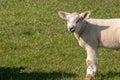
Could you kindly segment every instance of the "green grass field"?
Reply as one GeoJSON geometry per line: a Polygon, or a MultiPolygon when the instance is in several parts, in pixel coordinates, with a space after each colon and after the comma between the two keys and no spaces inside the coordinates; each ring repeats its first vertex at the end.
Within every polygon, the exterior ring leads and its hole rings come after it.
{"type": "MultiPolygon", "coordinates": [[[[74,37],[74,35],[67,31],[67,29],[65,25],[65,21],[59,18],[58,14],[57,13],[61,10],[69,12],[78,12],[80,13],[87,10],[91,11],[91,17],[98,18],[120,18],[120,0],[0,0],[0,80],[84,80],[86,72],[86,55],[85,50],[80,47],[74,37]]],[[[93,80],[120,80],[120,51],[117,51],[105,49],[99,49],[99,61],[98,67],[99,71],[98,76],[93,80]]]]}

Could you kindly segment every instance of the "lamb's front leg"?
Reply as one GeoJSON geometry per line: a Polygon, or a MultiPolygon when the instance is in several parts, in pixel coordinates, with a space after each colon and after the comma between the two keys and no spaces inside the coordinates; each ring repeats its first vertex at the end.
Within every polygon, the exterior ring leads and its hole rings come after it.
{"type": "Polygon", "coordinates": [[[86,61],[87,67],[86,80],[92,80],[93,77],[96,76],[97,72],[97,67],[96,64],[98,55],[97,57],[98,54],[97,49],[96,47],[87,47],[86,49],[87,53],[87,57],[86,61]]]}

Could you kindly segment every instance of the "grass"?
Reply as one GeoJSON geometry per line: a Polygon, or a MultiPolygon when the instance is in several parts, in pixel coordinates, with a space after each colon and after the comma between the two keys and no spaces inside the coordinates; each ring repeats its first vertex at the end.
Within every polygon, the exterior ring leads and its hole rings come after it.
{"type": "MultiPolygon", "coordinates": [[[[86,65],[85,61],[86,57],[85,50],[80,47],[79,46],[76,40],[72,34],[68,32],[64,22],[63,20],[59,18],[57,12],[61,10],[71,12],[78,12],[80,13],[84,11],[89,10],[92,12],[91,17],[98,18],[119,18],[120,16],[120,4],[119,6],[120,1],[118,0],[84,0],[79,0],[81,1],[75,0],[0,0],[0,80],[84,80],[86,71],[86,65]]],[[[99,49],[100,56],[99,60],[98,69],[99,67],[99,72],[98,76],[93,80],[119,80],[120,78],[120,52],[106,49],[99,49]]]]}

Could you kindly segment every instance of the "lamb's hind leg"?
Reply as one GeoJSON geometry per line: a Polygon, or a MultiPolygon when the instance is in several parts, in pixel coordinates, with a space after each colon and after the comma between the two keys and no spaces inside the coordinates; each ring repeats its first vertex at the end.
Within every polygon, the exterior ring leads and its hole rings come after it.
{"type": "Polygon", "coordinates": [[[93,77],[97,75],[97,66],[96,66],[98,51],[97,53],[97,48],[89,47],[85,50],[87,50],[87,60],[86,58],[87,69],[86,80],[92,80],[93,77]]]}

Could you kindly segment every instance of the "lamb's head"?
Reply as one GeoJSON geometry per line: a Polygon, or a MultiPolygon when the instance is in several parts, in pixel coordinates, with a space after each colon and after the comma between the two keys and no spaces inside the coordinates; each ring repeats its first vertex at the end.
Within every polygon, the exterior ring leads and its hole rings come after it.
{"type": "Polygon", "coordinates": [[[69,31],[72,32],[78,32],[81,28],[82,24],[85,19],[89,18],[90,12],[88,11],[81,13],[82,14],[76,13],[70,13],[62,11],[59,11],[58,13],[61,18],[67,21],[67,26],[69,31]]]}

